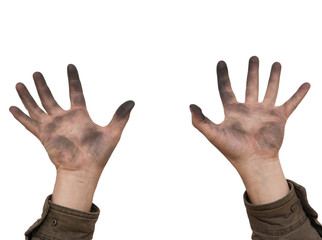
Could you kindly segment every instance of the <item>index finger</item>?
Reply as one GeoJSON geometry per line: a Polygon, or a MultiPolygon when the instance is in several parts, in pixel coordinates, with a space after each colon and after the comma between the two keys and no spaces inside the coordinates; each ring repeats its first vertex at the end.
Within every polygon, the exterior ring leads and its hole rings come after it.
{"type": "Polygon", "coordinates": [[[71,104],[72,108],[74,106],[86,106],[85,100],[82,89],[81,83],[79,77],[78,72],[76,68],[73,64],[69,64],[67,68],[68,77],[69,83],[69,91],[71,104]]]}

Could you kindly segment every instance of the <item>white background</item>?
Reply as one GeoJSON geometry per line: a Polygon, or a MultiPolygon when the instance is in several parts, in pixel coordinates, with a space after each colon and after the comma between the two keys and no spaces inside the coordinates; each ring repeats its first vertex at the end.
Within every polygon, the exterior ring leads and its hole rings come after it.
{"type": "Polygon", "coordinates": [[[101,125],[107,124],[118,106],[128,99],[134,99],[136,105],[120,142],[106,166],[95,195],[94,201],[102,210],[97,224],[94,239],[124,240],[129,239],[152,240],[203,239],[250,239],[251,232],[242,199],[244,187],[238,174],[230,164],[191,124],[189,104],[197,103],[209,118],[219,124],[223,119],[223,112],[217,88],[215,67],[219,60],[225,60],[228,64],[232,85],[238,100],[244,101],[245,83],[249,56],[256,55],[260,58],[260,95],[264,94],[271,65],[274,61],[282,62],[282,71],[278,105],[284,103],[303,82],[309,81],[313,87],[288,122],[280,156],[286,177],[306,186],[311,205],[322,215],[321,172],[321,129],[322,75],[321,67],[322,45],[321,27],[322,21],[321,8],[318,1],[217,1],[195,0],[131,1],[127,0],[111,1],[12,1],[0,2],[0,51],[1,157],[0,180],[1,188],[1,239],[23,239],[23,233],[40,216],[44,200],[52,191],[55,179],[55,170],[40,142],[12,117],[8,109],[12,104],[24,108],[15,90],[15,83],[24,82],[39,104],[31,73],[39,70],[43,73],[56,99],[65,109],[69,108],[66,67],[70,63],[75,64],[79,71],[89,111],[95,122],[101,125]]]}

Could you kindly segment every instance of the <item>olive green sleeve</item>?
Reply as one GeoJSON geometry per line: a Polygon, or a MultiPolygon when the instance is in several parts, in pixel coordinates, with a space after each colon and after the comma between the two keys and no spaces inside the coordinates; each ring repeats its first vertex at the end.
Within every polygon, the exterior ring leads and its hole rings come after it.
{"type": "Polygon", "coordinates": [[[271,203],[262,205],[257,205],[251,204],[246,191],[244,195],[244,201],[252,230],[253,230],[252,239],[256,240],[283,239],[294,239],[317,240],[322,239],[322,227],[318,220],[318,215],[310,205],[308,202],[305,188],[292,181],[288,180],[290,191],[286,196],[281,199],[271,203]]]}
{"type": "Polygon", "coordinates": [[[48,196],[44,204],[42,216],[26,231],[25,236],[25,240],[54,240],[58,239],[62,240],[66,239],[71,240],[71,239],[84,240],[88,240],[92,239],[96,222],[98,218],[99,214],[99,208],[92,203],[91,212],[84,212],[77,210],[68,208],[54,204],[50,200],[52,196],[48,196]]]}

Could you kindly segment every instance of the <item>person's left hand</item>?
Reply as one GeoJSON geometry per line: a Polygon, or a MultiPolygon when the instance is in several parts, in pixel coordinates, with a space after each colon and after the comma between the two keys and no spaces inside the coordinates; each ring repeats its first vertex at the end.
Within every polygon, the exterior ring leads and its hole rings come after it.
{"type": "Polygon", "coordinates": [[[279,151],[283,141],[285,125],[288,118],[304,98],[310,87],[310,83],[304,83],[292,97],[281,106],[275,106],[278,90],[280,77],[281,67],[280,63],[276,62],[272,66],[267,89],[265,96],[262,102],[258,102],[258,91],[259,79],[258,75],[259,67],[259,59],[255,56],[250,58],[248,71],[245,102],[243,103],[237,101],[231,86],[226,62],[220,61],[217,66],[218,86],[222,103],[224,108],[225,118],[223,122],[219,124],[215,124],[203,114],[201,109],[196,105],[192,104],[190,108],[192,115],[192,120],[193,126],[197,128],[229,161],[236,169],[243,180],[249,197],[253,203],[260,204],[271,202],[281,198],[287,194],[289,190],[288,185],[282,170],[279,158],[279,151]]]}
{"type": "Polygon", "coordinates": [[[225,117],[224,121],[220,124],[216,124],[203,115],[201,109],[197,106],[193,104],[190,106],[192,114],[192,124],[207,138],[237,169],[244,165],[252,165],[278,158],[278,153],[283,142],[284,132],[286,121],[302,100],[310,88],[310,83],[304,83],[292,97],[281,106],[275,106],[278,90],[281,69],[281,65],[277,62],[273,64],[266,93],[263,102],[258,102],[258,90],[259,80],[258,75],[259,63],[259,59],[255,56],[249,59],[249,68],[247,80],[246,96],[245,103],[238,102],[231,87],[227,66],[224,61],[220,61],[217,66],[218,84],[220,94],[224,109],[225,117]]]}

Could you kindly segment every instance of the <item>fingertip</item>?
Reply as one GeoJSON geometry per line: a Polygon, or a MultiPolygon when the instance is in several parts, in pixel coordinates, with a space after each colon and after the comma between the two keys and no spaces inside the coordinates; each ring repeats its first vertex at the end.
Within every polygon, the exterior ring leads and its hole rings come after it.
{"type": "Polygon", "coordinates": [[[280,62],[274,62],[272,65],[272,70],[276,71],[280,71],[282,67],[280,62]]]}
{"type": "Polygon", "coordinates": [[[259,58],[257,56],[253,56],[249,59],[249,63],[259,63],[259,58]]]}
{"type": "Polygon", "coordinates": [[[189,108],[191,109],[189,110],[193,113],[196,112],[201,111],[200,107],[198,107],[198,106],[194,104],[190,104],[189,108]]]}
{"type": "Polygon", "coordinates": [[[222,60],[218,62],[217,67],[217,76],[220,77],[226,76],[228,73],[228,68],[226,63],[222,60]]]}
{"type": "Polygon", "coordinates": [[[135,106],[135,102],[132,100],[130,100],[126,101],[133,105],[133,108],[135,106]]]}
{"type": "Polygon", "coordinates": [[[308,90],[311,88],[311,84],[309,82],[305,82],[302,86],[304,88],[308,90]]]}
{"type": "Polygon", "coordinates": [[[15,86],[15,87],[17,91],[22,89],[26,87],[25,86],[22,82],[18,82],[15,86]]]}
{"type": "Polygon", "coordinates": [[[35,72],[34,74],[33,72],[33,77],[35,85],[36,85],[36,87],[44,85],[45,81],[45,80],[43,76],[40,72],[35,72]]]}
{"type": "Polygon", "coordinates": [[[227,66],[225,62],[226,61],[220,60],[217,64],[217,69],[222,69],[226,67],[227,66]]]}
{"type": "Polygon", "coordinates": [[[191,104],[190,106],[190,110],[192,114],[193,119],[200,121],[203,121],[205,118],[205,116],[204,116],[200,107],[194,104],[191,104]]]}
{"type": "Polygon", "coordinates": [[[123,118],[124,118],[129,115],[133,108],[134,108],[135,104],[136,103],[132,100],[129,100],[125,102],[121,105],[120,106],[117,110],[115,114],[116,114],[117,117],[122,119],[123,118]]]}
{"type": "Polygon", "coordinates": [[[15,106],[11,106],[10,105],[9,110],[13,115],[13,113],[16,109],[16,107],[15,106]]]}
{"type": "Polygon", "coordinates": [[[306,82],[304,83],[298,88],[297,93],[306,95],[309,90],[311,86],[310,83],[306,82]]]}
{"type": "Polygon", "coordinates": [[[131,110],[134,108],[135,104],[136,103],[132,100],[129,100],[125,102],[121,105],[125,104],[123,105],[127,105],[127,107],[131,110]]]}
{"type": "Polygon", "coordinates": [[[76,66],[73,64],[68,64],[67,69],[70,70],[76,70],[76,66]]]}
{"type": "Polygon", "coordinates": [[[40,72],[37,71],[33,73],[33,78],[36,79],[43,76],[42,75],[40,72]]]}
{"type": "Polygon", "coordinates": [[[9,109],[10,113],[16,118],[21,112],[21,111],[18,107],[14,106],[10,106],[9,109]]]}
{"type": "Polygon", "coordinates": [[[79,78],[78,73],[78,71],[75,65],[71,64],[68,64],[67,69],[68,76],[74,78],[79,78]]]}

